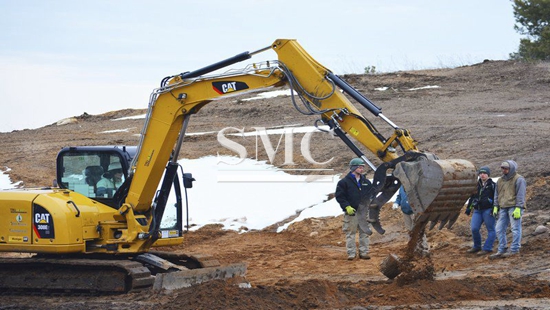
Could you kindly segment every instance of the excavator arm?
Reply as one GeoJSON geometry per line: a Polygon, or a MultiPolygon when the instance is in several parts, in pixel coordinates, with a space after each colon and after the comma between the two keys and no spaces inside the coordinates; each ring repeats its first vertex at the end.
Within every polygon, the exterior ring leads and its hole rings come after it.
{"type": "MultiPolygon", "coordinates": [[[[153,197],[168,161],[175,162],[191,115],[197,113],[205,105],[217,99],[277,87],[287,86],[291,88],[293,104],[300,113],[316,116],[333,130],[357,156],[363,158],[375,172],[373,190],[368,201],[363,202],[370,221],[379,233],[384,233],[378,215],[381,207],[391,198],[402,183],[410,194],[414,212],[421,213],[430,212],[422,216],[424,221],[440,222],[452,224],[459,214],[460,209],[475,186],[475,168],[471,163],[461,160],[458,165],[453,160],[438,164],[436,157],[419,151],[408,130],[400,128],[381,113],[381,109],[339,77],[312,58],[295,40],[278,39],[270,46],[252,53],[246,52],[195,71],[166,77],[158,88],[151,94],[149,108],[142,134],[142,139],[132,166],[132,181],[122,208],[127,216],[150,211],[153,197]],[[277,52],[278,60],[252,64],[241,70],[234,70],[221,74],[207,75],[212,72],[244,60],[269,49],[277,52]],[[351,102],[348,95],[375,116],[380,118],[393,128],[393,134],[387,138],[378,132],[374,126],[351,102]],[[441,192],[450,179],[457,180],[464,185],[459,192],[454,191],[451,196],[441,192]],[[356,144],[361,144],[384,163],[376,167],[356,144]],[[444,205],[429,209],[434,201],[444,205]],[[423,169],[426,163],[431,163],[430,168],[423,169]],[[406,162],[406,170],[401,167],[406,162]],[[431,188],[427,193],[423,188],[431,188]],[[400,156],[396,148],[400,148],[400,156]],[[442,168],[437,170],[431,166],[442,168]]],[[[139,238],[134,232],[130,239],[139,238]]],[[[147,239],[150,234],[143,234],[147,239]]]]}

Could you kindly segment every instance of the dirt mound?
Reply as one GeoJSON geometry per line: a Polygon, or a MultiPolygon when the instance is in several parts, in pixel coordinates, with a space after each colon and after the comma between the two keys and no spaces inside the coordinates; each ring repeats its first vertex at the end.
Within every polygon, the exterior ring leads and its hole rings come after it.
{"type": "MultiPolygon", "coordinates": [[[[149,292],[119,296],[81,297],[0,296],[0,306],[11,309],[48,308],[75,309],[182,309],[332,309],[389,307],[404,308],[546,308],[550,297],[550,240],[549,233],[535,234],[536,226],[550,226],[550,169],[548,165],[550,120],[550,63],[525,63],[509,61],[488,61],[480,64],[452,69],[416,71],[371,75],[348,75],[343,77],[383,109],[383,114],[399,126],[409,129],[422,150],[434,153],[443,159],[462,158],[470,160],[478,167],[488,165],[494,178],[500,176],[499,165],[504,159],[513,159],[519,164],[518,172],[526,177],[528,189],[521,255],[515,258],[496,260],[464,253],[472,245],[468,217],[462,213],[452,230],[428,231],[434,280],[390,281],[380,273],[379,266],[385,257],[406,247],[408,236],[403,226],[400,211],[393,211],[387,206],[382,209],[381,220],[387,231],[383,236],[375,234],[371,237],[371,260],[346,261],[344,234],[341,230],[342,217],[309,219],[293,224],[286,231],[275,233],[279,223],[260,231],[241,233],[221,230],[219,226],[210,225],[188,233],[184,245],[163,250],[211,254],[224,263],[246,261],[251,288],[240,288],[230,283],[216,281],[166,294],[149,292]]],[[[137,145],[144,119],[111,120],[121,117],[144,114],[146,110],[123,110],[97,115],[80,114],[74,122],[59,126],[54,124],[38,129],[0,133],[0,167],[9,166],[11,180],[22,181],[25,187],[50,185],[55,174],[55,156],[62,147],[72,145],[137,145]]],[[[248,101],[236,96],[208,105],[191,118],[188,132],[215,132],[227,127],[237,127],[251,132],[255,126],[313,125],[314,119],[296,112],[288,96],[248,101]]],[[[325,168],[343,173],[352,154],[342,142],[319,134],[312,139],[312,156],[320,162],[334,158],[325,168]]],[[[186,137],[182,157],[194,158],[217,153],[235,155],[219,145],[213,133],[186,137]]],[[[389,135],[391,128],[359,106],[362,113],[371,120],[382,134],[389,135]]],[[[300,153],[299,137],[295,142],[295,162],[300,165],[308,164],[300,153]]],[[[256,142],[253,136],[238,142],[253,150],[256,142]]],[[[283,165],[285,156],[278,155],[272,164],[283,165]]],[[[268,160],[265,151],[259,150],[259,160],[268,160]]]]}

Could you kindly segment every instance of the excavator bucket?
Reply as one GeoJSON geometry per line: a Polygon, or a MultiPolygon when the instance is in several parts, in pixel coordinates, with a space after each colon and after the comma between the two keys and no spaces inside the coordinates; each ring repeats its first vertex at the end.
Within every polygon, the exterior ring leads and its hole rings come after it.
{"type": "Polygon", "coordinates": [[[400,180],[407,194],[409,202],[415,214],[418,214],[416,222],[422,223],[431,222],[429,229],[433,229],[436,224],[440,222],[439,229],[442,229],[446,224],[449,229],[454,223],[460,214],[460,211],[470,196],[476,189],[476,167],[470,162],[462,159],[442,160],[435,160],[424,158],[411,162],[399,162],[394,170],[393,175],[400,180]]]}
{"type": "Polygon", "coordinates": [[[423,257],[424,248],[422,242],[426,226],[430,222],[429,229],[433,229],[438,222],[441,230],[446,224],[449,229],[456,222],[461,210],[468,198],[476,189],[476,170],[474,165],[469,161],[457,159],[449,160],[438,160],[430,156],[422,157],[415,161],[404,161],[397,164],[393,172],[393,176],[399,179],[407,194],[408,200],[416,216],[414,228],[409,234],[410,238],[403,259],[395,254],[388,255],[380,265],[380,271],[390,279],[394,279],[402,273],[417,276],[421,274],[431,275],[431,268],[424,268],[421,263],[413,264],[409,261],[415,257],[423,257]]]}
{"type": "MultiPolygon", "coordinates": [[[[446,224],[449,229],[458,218],[461,209],[470,196],[476,189],[476,170],[474,165],[470,162],[462,159],[440,160],[434,155],[429,153],[425,153],[420,156],[415,156],[416,160],[400,161],[394,166],[393,174],[387,174],[385,168],[378,168],[376,173],[382,175],[385,180],[376,182],[376,174],[374,185],[379,187],[378,191],[375,187],[376,196],[371,200],[362,201],[359,207],[359,213],[361,217],[367,217],[367,220],[380,235],[385,233],[380,222],[380,210],[393,196],[402,184],[407,194],[409,203],[417,216],[415,222],[426,223],[431,221],[430,230],[439,222],[441,230],[446,224]]],[[[361,228],[366,231],[369,225],[365,224],[361,228]]]]}

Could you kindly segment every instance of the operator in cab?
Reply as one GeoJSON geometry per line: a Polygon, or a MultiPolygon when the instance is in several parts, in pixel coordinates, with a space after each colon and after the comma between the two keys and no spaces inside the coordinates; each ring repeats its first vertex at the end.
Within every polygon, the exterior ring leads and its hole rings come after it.
{"type": "Polygon", "coordinates": [[[124,181],[124,177],[121,164],[118,162],[114,162],[109,165],[107,173],[103,174],[103,176],[96,185],[97,191],[96,193],[98,197],[111,198],[119,187],[121,186],[124,181]]]}

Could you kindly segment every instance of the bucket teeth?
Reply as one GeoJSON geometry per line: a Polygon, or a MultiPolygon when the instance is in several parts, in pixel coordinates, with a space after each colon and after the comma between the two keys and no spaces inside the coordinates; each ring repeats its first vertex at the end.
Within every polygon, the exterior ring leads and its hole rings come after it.
{"type": "Polygon", "coordinates": [[[374,190],[375,194],[371,196],[372,200],[368,199],[362,202],[362,206],[367,206],[368,212],[367,220],[378,233],[382,235],[386,232],[381,225],[380,220],[380,211],[383,206],[395,195],[400,186],[400,182],[394,177],[390,175],[387,175],[384,182],[384,186],[381,186],[374,190]]]}
{"type": "Polygon", "coordinates": [[[385,229],[383,229],[380,222],[378,221],[379,222],[372,223],[372,227],[381,235],[385,234],[385,229]]]}
{"type": "Polygon", "coordinates": [[[375,207],[373,208],[369,208],[369,216],[368,220],[371,224],[374,229],[380,234],[383,235],[385,232],[381,225],[379,216],[380,214],[380,209],[379,207],[375,207]]]}
{"type": "Polygon", "coordinates": [[[439,230],[443,229],[444,226],[445,228],[445,223],[446,225],[448,221],[447,220],[447,219],[443,220],[442,220],[439,225],[439,229],[438,227],[439,230]]]}
{"type": "Polygon", "coordinates": [[[458,218],[460,213],[456,213],[451,219],[448,223],[447,228],[450,229],[455,222],[456,222],[458,218]]]}

